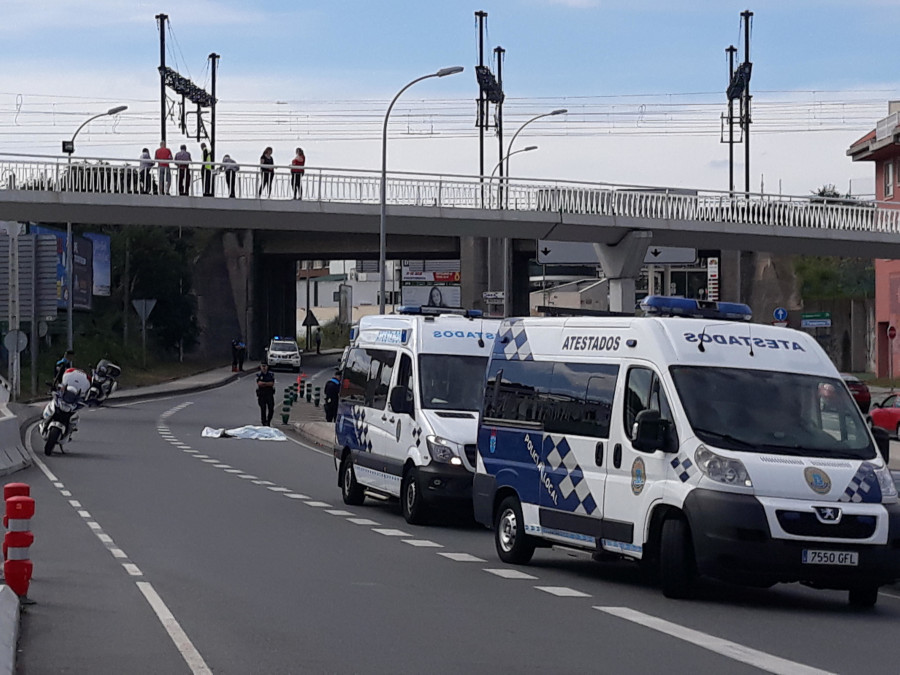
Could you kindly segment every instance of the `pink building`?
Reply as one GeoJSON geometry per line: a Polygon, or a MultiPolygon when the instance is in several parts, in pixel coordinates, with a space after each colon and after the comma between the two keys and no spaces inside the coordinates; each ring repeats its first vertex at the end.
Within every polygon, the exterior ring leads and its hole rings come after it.
{"type": "MultiPolygon", "coordinates": [[[[876,189],[876,199],[880,202],[896,203],[900,209],[900,100],[889,103],[889,115],[877,123],[876,128],[851,145],[846,154],[856,161],[870,161],[875,163],[876,189]]],[[[875,351],[877,377],[883,377],[900,372],[900,337],[892,340],[889,336],[889,328],[893,327],[900,332],[900,260],[875,259],[876,302],[875,315],[876,324],[875,351]]]]}

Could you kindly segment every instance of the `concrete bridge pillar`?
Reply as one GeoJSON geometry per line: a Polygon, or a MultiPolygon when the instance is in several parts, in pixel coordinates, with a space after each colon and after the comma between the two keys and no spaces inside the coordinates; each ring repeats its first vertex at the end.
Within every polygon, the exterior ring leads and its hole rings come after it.
{"type": "Polygon", "coordinates": [[[640,273],[646,253],[652,238],[652,231],[629,231],[616,245],[595,244],[603,271],[609,281],[609,311],[632,313],[635,306],[635,281],[640,273]]]}

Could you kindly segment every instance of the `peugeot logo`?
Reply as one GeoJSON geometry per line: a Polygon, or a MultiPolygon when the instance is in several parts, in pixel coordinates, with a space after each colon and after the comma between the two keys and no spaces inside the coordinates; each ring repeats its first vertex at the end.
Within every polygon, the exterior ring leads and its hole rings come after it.
{"type": "Polygon", "coordinates": [[[833,507],[816,506],[814,509],[818,519],[821,523],[828,524],[837,524],[840,522],[842,515],[841,509],[833,507]]]}

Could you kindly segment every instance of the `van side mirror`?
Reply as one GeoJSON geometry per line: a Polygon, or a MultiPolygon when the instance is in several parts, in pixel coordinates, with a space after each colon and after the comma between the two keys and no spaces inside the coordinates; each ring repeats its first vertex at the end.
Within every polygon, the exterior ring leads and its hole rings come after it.
{"type": "Polygon", "coordinates": [[[411,393],[406,386],[398,385],[393,388],[390,395],[390,407],[393,412],[398,413],[413,414],[414,408],[411,393]]]}
{"type": "Polygon", "coordinates": [[[884,459],[885,463],[890,462],[890,435],[888,431],[880,427],[872,427],[872,433],[875,440],[876,444],[884,459]]]}
{"type": "Polygon", "coordinates": [[[636,415],[635,422],[635,431],[632,446],[637,450],[644,452],[652,452],[666,448],[670,422],[661,418],[659,411],[653,410],[643,410],[636,415]]]}

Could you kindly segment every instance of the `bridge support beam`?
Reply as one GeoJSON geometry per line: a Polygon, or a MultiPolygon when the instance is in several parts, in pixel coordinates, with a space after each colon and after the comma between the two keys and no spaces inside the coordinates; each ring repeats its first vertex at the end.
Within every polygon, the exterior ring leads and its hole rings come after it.
{"type": "Polygon", "coordinates": [[[616,245],[595,244],[603,272],[609,281],[609,307],[612,312],[633,312],[635,305],[635,281],[640,274],[644,259],[652,238],[652,231],[629,231],[616,245]]]}

